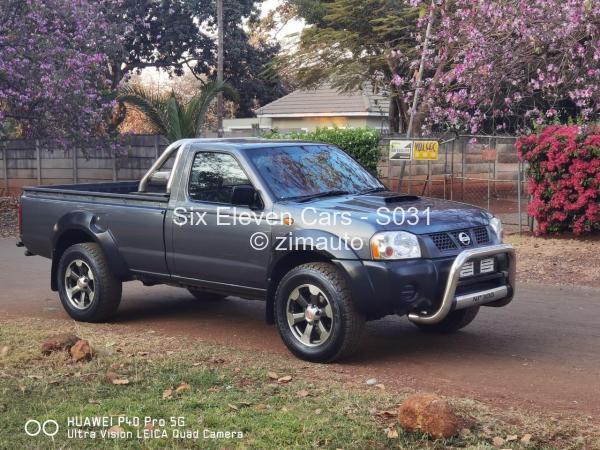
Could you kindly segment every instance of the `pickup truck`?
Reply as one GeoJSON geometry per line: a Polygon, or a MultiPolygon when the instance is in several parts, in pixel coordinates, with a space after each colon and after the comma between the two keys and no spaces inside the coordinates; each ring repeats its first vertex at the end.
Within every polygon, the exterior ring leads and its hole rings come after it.
{"type": "Polygon", "coordinates": [[[20,239],[17,245],[26,247],[26,255],[37,255],[52,259],[50,289],[57,291],[65,311],[77,321],[105,321],[115,314],[121,301],[122,282],[137,280],[146,285],[165,284],[185,288],[198,300],[218,300],[233,296],[266,301],[266,323],[275,324],[284,343],[295,356],[311,361],[330,362],[350,355],[358,345],[365,322],[393,314],[403,316],[423,330],[448,333],[461,329],[474,320],[481,306],[500,307],[512,301],[515,287],[515,255],[512,247],[502,243],[502,222],[485,210],[467,204],[391,192],[368,171],[339,148],[319,143],[252,139],[184,139],[170,145],[140,181],[29,187],[23,189],[20,206],[20,239]]]}

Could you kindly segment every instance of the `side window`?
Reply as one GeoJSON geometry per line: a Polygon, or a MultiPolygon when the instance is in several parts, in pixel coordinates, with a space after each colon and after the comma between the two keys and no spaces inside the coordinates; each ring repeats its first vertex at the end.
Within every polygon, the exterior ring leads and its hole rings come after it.
{"type": "Polygon", "coordinates": [[[201,152],[196,154],[193,163],[190,176],[189,191],[189,195],[193,200],[220,203],[231,203],[232,193],[234,187],[244,185],[251,186],[251,183],[238,163],[231,155],[221,153],[201,152]]]}

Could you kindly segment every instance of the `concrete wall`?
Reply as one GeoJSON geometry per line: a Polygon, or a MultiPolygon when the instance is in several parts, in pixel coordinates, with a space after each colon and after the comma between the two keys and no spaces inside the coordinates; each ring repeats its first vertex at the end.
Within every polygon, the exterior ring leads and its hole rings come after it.
{"type": "Polygon", "coordinates": [[[65,149],[54,148],[41,141],[29,140],[7,140],[0,147],[0,194],[17,194],[23,186],[31,185],[94,182],[103,181],[140,179],[168,143],[162,137],[149,135],[135,135],[127,137],[121,154],[117,155],[107,150],[101,150],[72,147],[65,149]]]}

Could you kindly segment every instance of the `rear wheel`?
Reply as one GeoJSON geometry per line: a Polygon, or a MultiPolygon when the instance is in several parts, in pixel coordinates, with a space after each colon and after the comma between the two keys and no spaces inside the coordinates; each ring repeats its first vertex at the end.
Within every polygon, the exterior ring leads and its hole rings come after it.
{"type": "Polygon", "coordinates": [[[474,320],[478,313],[480,308],[479,306],[476,306],[459,310],[453,311],[447,315],[445,319],[438,323],[434,324],[428,324],[414,323],[416,326],[425,331],[440,333],[453,333],[467,326],[474,320]]]}
{"type": "Polygon", "coordinates": [[[210,293],[200,289],[192,288],[188,288],[188,290],[197,300],[204,301],[219,301],[225,299],[227,296],[219,294],[210,293]]]}
{"type": "Polygon", "coordinates": [[[343,276],[333,265],[326,263],[308,263],[295,268],[286,274],[280,282],[275,295],[275,317],[280,336],[290,351],[300,358],[316,362],[329,362],[347,357],[355,351],[359,343],[365,320],[363,316],[356,310],[350,296],[350,291],[343,276]]]}
{"type": "Polygon", "coordinates": [[[107,320],[115,314],[121,301],[122,287],[121,281],[114,276],[110,269],[105,256],[98,244],[92,243],[81,243],[69,247],[63,254],[60,260],[57,275],[57,282],[60,299],[64,308],[73,319],[86,322],[99,322],[107,320]]]}

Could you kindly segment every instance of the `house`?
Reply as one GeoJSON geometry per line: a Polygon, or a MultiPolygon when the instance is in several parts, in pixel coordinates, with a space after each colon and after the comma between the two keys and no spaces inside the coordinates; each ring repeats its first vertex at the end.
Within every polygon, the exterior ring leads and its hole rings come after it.
{"type": "Polygon", "coordinates": [[[268,129],[276,129],[283,132],[292,131],[312,131],[318,127],[323,128],[333,127],[346,128],[369,127],[379,129],[387,129],[389,100],[382,95],[372,93],[371,88],[347,93],[342,93],[331,87],[322,87],[312,90],[297,90],[256,110],[257,117],[252,119],[232,119],[224,122],[225,132],[233,134],[240,133],[253,128],[268,129]]]}

